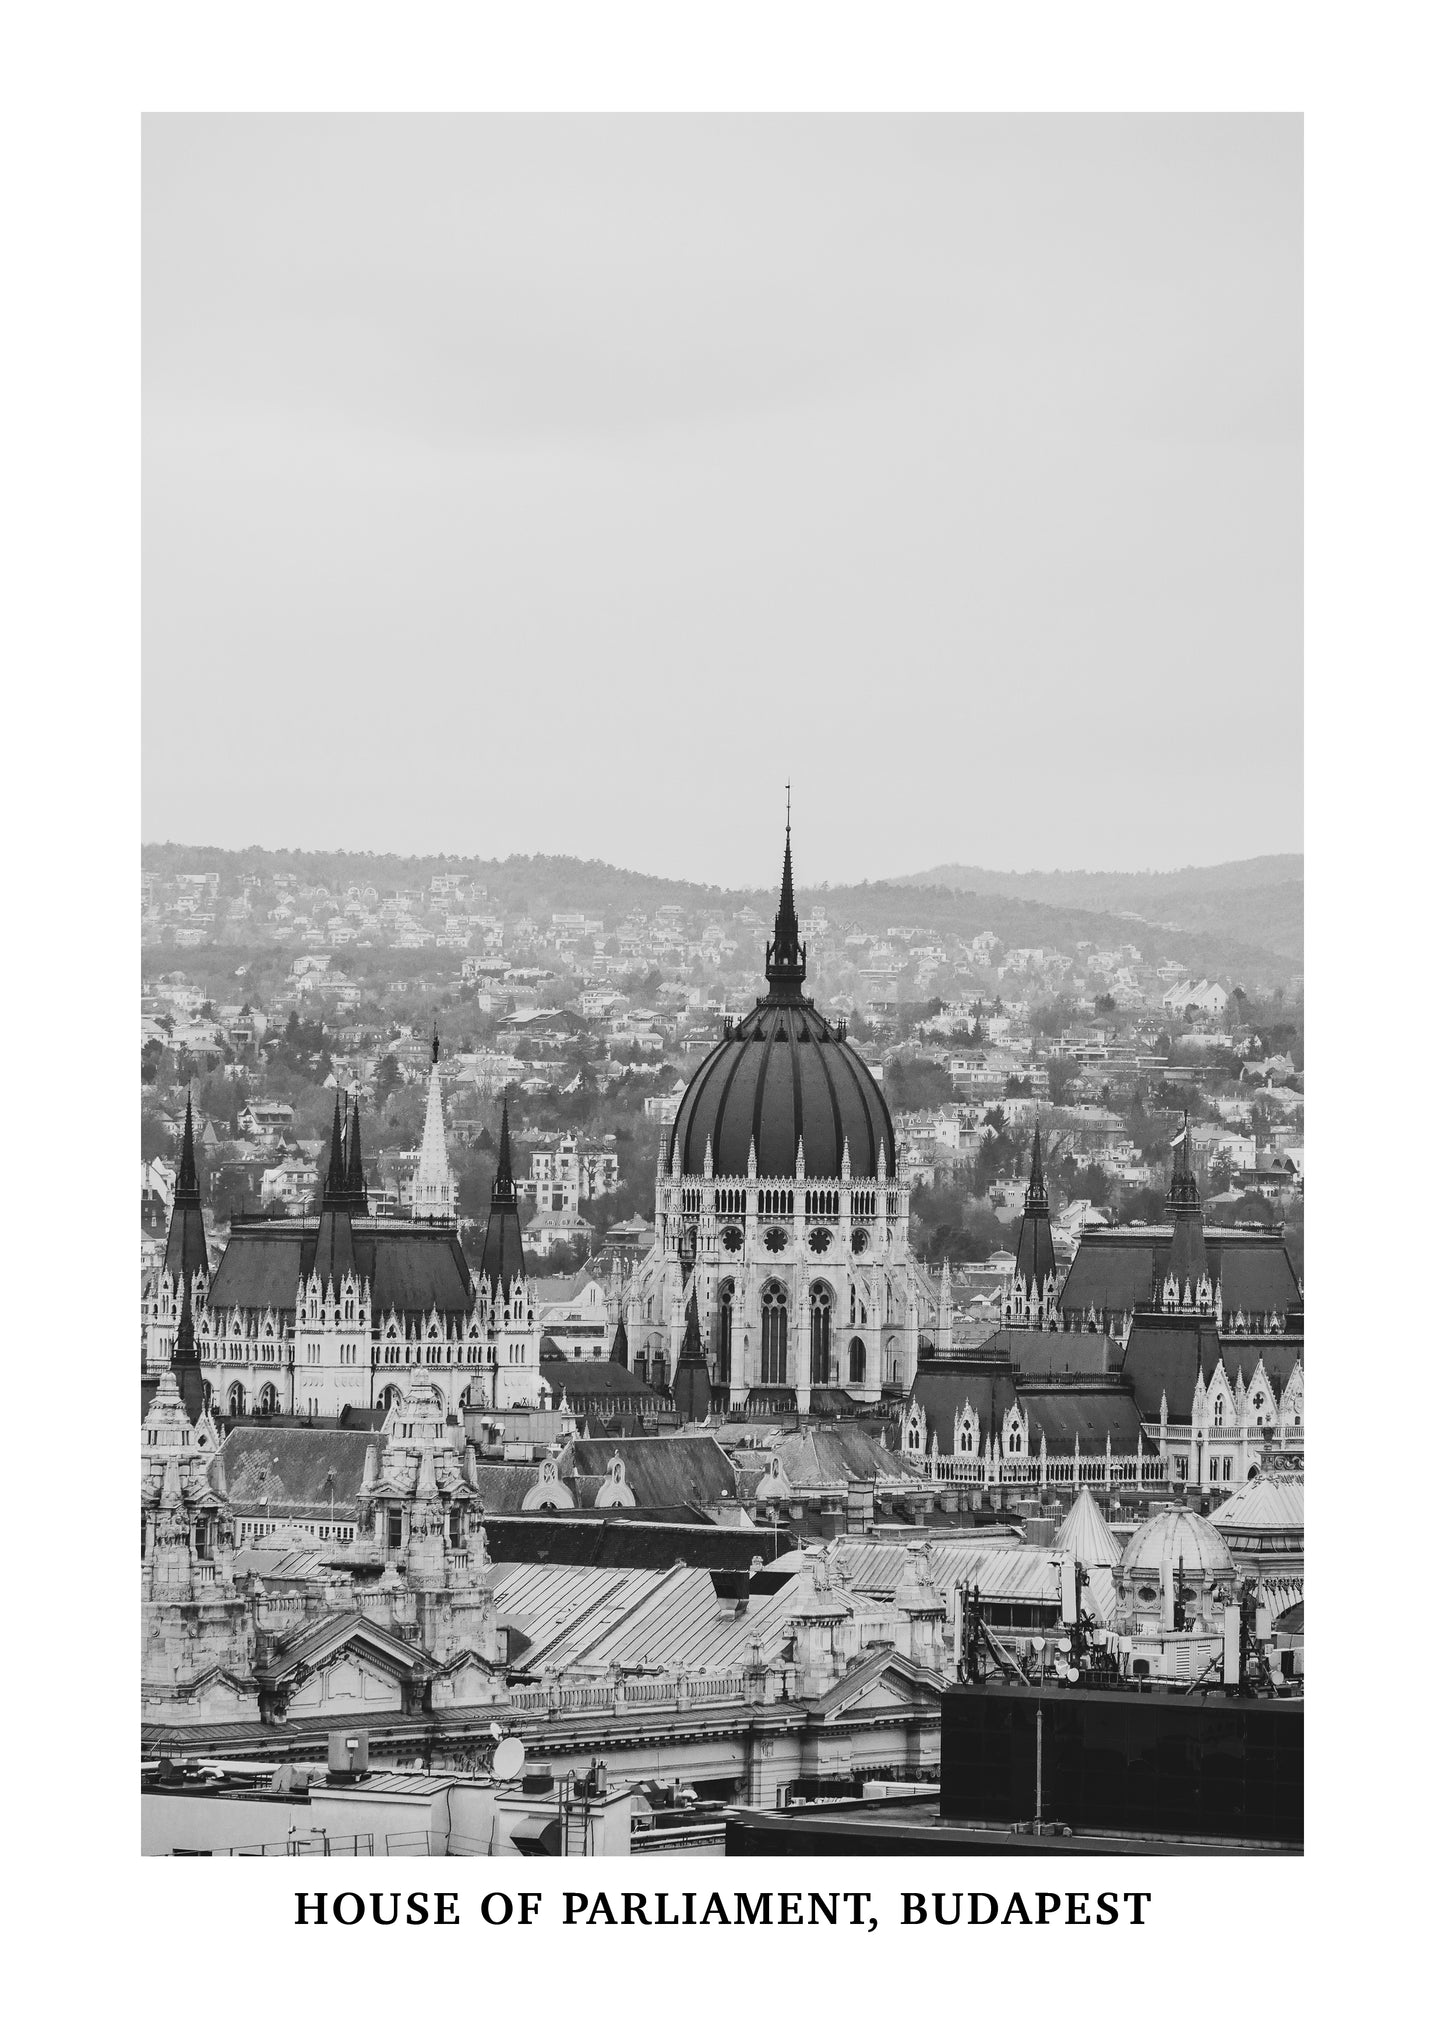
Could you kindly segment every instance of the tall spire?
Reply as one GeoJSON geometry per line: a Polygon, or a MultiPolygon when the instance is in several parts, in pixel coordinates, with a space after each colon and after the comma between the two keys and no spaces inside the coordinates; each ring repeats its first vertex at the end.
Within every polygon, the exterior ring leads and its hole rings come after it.
{"type": "Polygon", "coordinates": [[[1208,1258],[1201,1199],[1192,1161],[1192,1135],[1186,1110],[1166,1207],[1173,1220],[1173,1231],[1164,1273],[1173,1276],[1182,1296],[1186,1284],[1196,1295],[1201,1277],[1207,1274],[1208,1258]]]}
{"type": "Polygon", "coordinates": [[[1026,1194],[1024,1212],[1030,1214],[1048,1214],[1048,1200],[1043,1171],[1040,1122],[1036,1116],[1031,1172],[1026,1194]]]}
{"type": "Polygon", "coordinates": [[[195,1148],[191,1092],[188,1085],[181,1154],[174,1189],[164,1262],[173,1279],[187,1282],[197,1271],[208,1272],[209,1267],[195,1148]]]}
{"type": "Polygon", "coordinates": [[[1047,1284],[1057,1274],[1048,1197],[1043,1168],[1041,1128],[1036,1118],[1031,1175],[1026,1194],[1016,1253],[1015,1277],[1022,1280],[1026,1296],[1037,1287],[1041,1301],[1047,1284]]]}
{"type": "Polygon", "coordinates": [[[323,1213],[345,1209],[347,1203],[343,1129],[341,1109],[341,1095],[339,1087],[334,1093],[333,1106],[333,1124],[329,1162],[322,1191],[321,1209],[323,1213]]]}
{"type": "Polygon", "coordinates": [[[188,1085],[181,1155],[175,1186],[174,1207],[191,1207],[199,1211],[201,1200],[195,1153],[191,1090],[188,1085]]]}
{"type": "Polygon", "coordinates": [[[516,1191],[512,1173],[507,1096],[504,1091],[498,1153],[498,1164],[493,1189],[493,1204],[502,1201],[512,1205],[516,1205],[516,1191]]]}
{"type": "Polygon", "coordinates": [[[191,1303],[190,1272],[183,1276],[178,1331],[169,1367],[176,1380],[177,1388],[192,1424],[198,1421],[205,1404],[205,1389],[195,1337],[191,1303]]]}
{"type": "Polygon", "coordinates": [[[790,790],[789,783],[787,822],[785,832],[785,851],[781,886],[773,939],[766,949],[766,972],[771,998],[798,999],[806,971],[806,947],[800,940],[795,903],[791,854],[790,790]]]}
{"type": "Polygon", "coordinates": [[[1176,1211],[1182,1208],[1198,1208],[1200,1204],[1199,1189],[1192,1162],[1192,1138],[1187,1107],[1182,1130],[1167,1203],[1168,1210],[1176,1211]]]}
{"type": "Polygon", "coordinates": [[[434,1029],[426,1117],[415,1174],[412,1205],[414,1216],[450,1219],[456,1217],[458,1182],[450,1170],[447,1154],[439,1056],[439,1040],[434,1029]]]}
{"type": "Polygon", "coordinates": [[[526,1275],[524,1249],[512,1170],[507,1100],[504,1093],[497,1168],[481,1258],[481,1273],[491,1287],[509,1294],[515,1280],[526,1275]]]}
{"type": "Polygon", "coordinates": [[[347,1170],[346,1187],[349,1204],[353,1211],[365,1214],[368,1210],[367,1189],[363,1166],[358,1094],[352,1098],[350,1134],[347,1150],[347,1170]]]}

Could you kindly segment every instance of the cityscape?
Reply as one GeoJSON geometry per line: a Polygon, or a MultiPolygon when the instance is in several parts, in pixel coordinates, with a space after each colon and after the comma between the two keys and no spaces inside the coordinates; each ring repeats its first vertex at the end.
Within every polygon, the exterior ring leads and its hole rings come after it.
{"type": "MultiPolygon", "coordinates": [[[[1277,859],[1175,876],[1206,930],[1128,908],[1145,876],[1094,876],[1095,908],[1029,900],[1048,876],[995,876],[989,894],[928,877],[852,888],[798,887],[788,816],[772,898],[648,879],[570,860],[418,861],[147,846],[142,871],[143,1772],[147,1851],[295,1851],[296,1817],[336,1851],[684,1853],[883,1850],[967,1850],[1011,1814],[1008,1761],[983,1780],[957,1698],[1006,1715],[1026,1692],[1227,1699],[1298,1728],[1303,1675],[1304,1087],[1300,861],[1277,859]]],[[[1301,1784],[1286,1761],[1268,1796],[1161,1789],[1131,1822],[1197,1848],[1211,1837],[1297,1850],[1301,1784]]],[[[1066,1766],[1065,1742],[1027,1839],[1115,1835],[1131,1826],[1066,1766]]]]}
{"type": "MultiPolygon", "coordinates": [[[[753,1857],[1299,1857],[1304,1850],[1303,144],[1295,114],[297,114],[148,116],[143,176],[140,1124],[141,1844],[146,1857],[648,1859],[659,1897],[672,1861],[753,1857]]],[[[1157,1941],[1177,1972],[1181,1901],[1157,1941]]]]}

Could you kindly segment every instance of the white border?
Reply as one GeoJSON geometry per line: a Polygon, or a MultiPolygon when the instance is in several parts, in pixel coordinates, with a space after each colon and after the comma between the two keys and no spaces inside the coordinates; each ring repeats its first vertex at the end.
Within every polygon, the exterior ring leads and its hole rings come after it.
{"type": "MultiPolygon", "coordinates": [[[[50,2024],[140,2018],[235,2037],[275,2023],[569,2024],[609,2039],[656,2021],[707,2036],[744,2025],[1054,2024],[1084,2035],[1158,2027],[1189,2038],[1238,2027],[1357,2029],[1412,1989],[1406,1935],[1424,1905],[1410,1827],[1433,1822],[1432,1759],[1417,1712],[1435,1703],[1420,1661],[1436,1632],[1434,1551],[1406,1514],[1432,1491],[1435,1328],[1432,987],[1437,819],[1433,708],[1439,692],[1439,230],[1430,195],[1443,187],[1428,9],[1271,6],[412,8],[288,6],[226,11],[191,6],[30,10],[13,31],[5,154],[12,229],[9,346],[10,868],[25,897],[12,938],[10,1093],[27,1099],[12,1144],[10,1427],[34,1490],[11,1519],[11,1856],[34,1906],[20,1943],[50,2024]],[[941,1936],[883,1929],[842,1963],[821,1932],[773,1933],[710,1951],[706,1932],[526,1934],[453,1935],[447,1967],[432,1932],[310,1952],[286,1926],[289,1871],[136,1861],[133,1607],[113,1586],[133,1530],[131,1321],[133,1177],[138,648],[138,108],[386,107],[1305,108],[1308,248],[1308,930],[1312,1025],[1312,1671],[1308,1853],[1304,1863],[1130,1861],[1114,1884],[1154,1888],[1153,1930],[945,1949],[941,1936]]],[[[692,1862],[670,1885],[941,1885],[944,1865],[692,1862]]],[[[1021,1867],[948,1866],[947,1886],[1017,1884],[1021,1867]]],[[[427,1869],[462,1889],[488,1870],[451,1861],[427,1869]]]]}

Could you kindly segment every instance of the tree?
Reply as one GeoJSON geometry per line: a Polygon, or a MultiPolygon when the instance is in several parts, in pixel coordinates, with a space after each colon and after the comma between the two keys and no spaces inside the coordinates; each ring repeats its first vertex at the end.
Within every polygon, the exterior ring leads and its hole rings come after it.
{"type": "Polygon", "coordinates": [[[896,1112],[916,1111],[936,1107],[952,1098],[952,1084],[945,1067],[924,1059],[903,1060],[899,1058],[889,1066],[886,1076],[886,1090],[890,1107],[896,1112]]]}
{"type": "Polygon", "coordinates": [[[1116,1000],[1112,993],[1106,991],[1095,997],[1094,1005],[1095,1011],[1099,1016],[1116,1012],[1117,1004],[1116,1000]]]}
{"type": "Polygon", "coordinates": [[[1068,1105],[1075,1099],[1075,1089],[1081,1074],[1081,1068],[1077,1060],[1071,1057],[1061,1057],[1048,1060],[1049,1099],[1053,1105],[1068,1105]]]}

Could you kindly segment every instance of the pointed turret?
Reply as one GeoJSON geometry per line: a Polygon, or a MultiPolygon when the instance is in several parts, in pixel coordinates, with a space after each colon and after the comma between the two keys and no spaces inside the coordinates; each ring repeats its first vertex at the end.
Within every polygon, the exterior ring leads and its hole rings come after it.
{"type": "Polygon", "coordinates": [[[1177,1152],[1166,1210],[1173,1220],[1173,1233],[1164,1269],[1159,1272],[1160,1281],[1172,1276],[1182,1299],[1187,1287],[1192,1298],[1197,1296],[1200,1280],[1208,1274],[1203,1215],[1198,1185],[1192,1162],[1192,1137],[1187,1109],[1181,1137],[1177,1139],[1177,1152]]]}
{"type": "Polygon", "coordinates": [[[339,1087],[333,1097],[333,1125],[328,1166],[321,1193],[321,1213],[345,1209],[346,1204],[346,1167],[341,1098],[339,1087]]]}
{"type": "Polygon", "coordinates": [[[346,1187],[349,1205],[353,1213],[367,1214],[368,1210],[368,1197],[362,1158],[362,1147],[359,1114],[359,1094],[352,1099],[350,1133],[347,1148],[347,1166],[346,1187]]]}
{"type": "Polygon", "coordinates": [[[188,1087],[180,1160],[176,1178],[163,1267],[178,1281],[186,1280],[199,1271],[209,1274],[200,1189],[196,1159],[191,1095],[188,1087]]]}
{"type": "Polygon", "coordinates": [[[689,1292],[686,1325],[673,1380],[673,1399],[679,1418],[699,1422],[706,1419],[710,1410],[711,1388],[699,1320],[695,1285],[689,1292]]]}
{"type": "Polygon", "coordinates": [[[198,1421],[205,1404],[205,1389],[195,1337],[191,1303],[190,1276],[188,1272],[183,1279],[178,1331],[170,1366],[188,1416],[193,1424],[198,1421]]]}
{"type": "Polygon", "coordinates": [[[1043,1168],[1041,1126],[1036,1119],[1032,1165],[1019,1232],[1015,1272],[1016,1280],[1021,1280],[1025,1296],[1032,1297],[1036,1286],[1040,1300],[1056,1269],[1048,1197],[1043,1168]]]}
{"type": "Polygon", "coordinates": [[[773,939],[766,949],[766,970],[770,998],[792,1000],[801,999],[801,987],[806,974],[806,946],[801,942],[795,905],[791,853],[790,798],[789,794],[788,820],[785,832],[785,851],[781,886],[773,939]]]}
{"type": "Polygon", "coordinates": [[[612,1343],[609,1360],[614,1368],[619,1368],[625,1372],[630,1372],[627,1331],[625,1319],[619,1319],[612,1343]]]}
{"type": "Polygon", "coordinates": [[[322,1190],[321,1207],[312,1272],[324,1292],[329,1282],[338,1289],[344,1277],[354,1271],[355,1265],[350,1221],[341,1096],[338,1089],[334,1101],[330,1159],[322,1190]]]}
{"type": "Polygon", "coordinates": [[[526,1276],[524,1251],[512,1168],[507,1098],[504,1094],[496,1171],[481,1260],[481,1274],[491,1287],[509,1295],[516,1280],[526,1276]]]}
{"type": "Polygon", "coordinates": [[[414,1217],[453,1219],[457,1208],[457,1183],[448,1163],[441,1084],[439,1038],[434,1029],[426,1115],[415,1175],[412,1204],[414,1217]]]}

